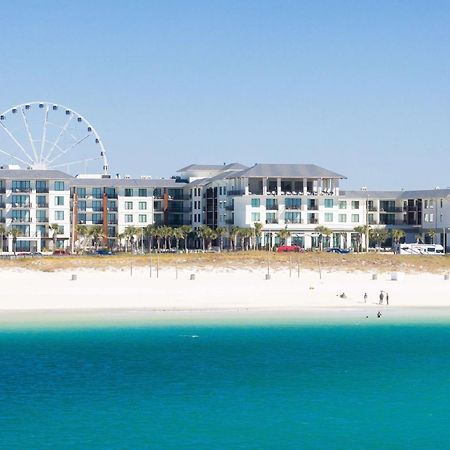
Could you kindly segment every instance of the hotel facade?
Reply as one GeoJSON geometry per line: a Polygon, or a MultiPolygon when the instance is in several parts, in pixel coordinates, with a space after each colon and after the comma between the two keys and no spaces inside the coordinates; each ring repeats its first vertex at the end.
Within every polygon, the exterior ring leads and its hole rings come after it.
{"type": "Polygon", "coordinates": [[[256,164],[250,167],[235,163],[226,165],[190,165],[179,170],[176,176],[166,179],[132,178],[106,175],[74,177],[57,170],[25,170],[11,165],[0,169],[0,225],[4,226],[3,250],[13,252],[13,229],[17,230],[16,251],[42,251],[53,247],[53,231],[49,226],[58,225],[55,239],[57,248],[71,250],[77,243],[76,225],[101,225],[104,237],[104,245],[113,248],[117,247],[119,237],[128,227],[143,228],[149,225],[166,225],[172,227],[187,225],[195,232],[203,225],[228,229],[232,227],[251,228],[258,222],[262,224],[261,245],[270,248],[279,243],[278,233],[285,228],[291,233],[287,243],[309,249],[319,247],[318,226],[324,226],[333,232],[326,245],[343,248],[356,247],[360,235],[354,227],[368,225],[372,228],[401,229],[406,233],[405,242],[415,242],[417,234],[425,235],[433,230],[434,242],[449,247],[450,219],[450,189],[438,189],[414,191],[351,191],[342,189],[340,185],[345,176],[312,164],[256,164]]]}

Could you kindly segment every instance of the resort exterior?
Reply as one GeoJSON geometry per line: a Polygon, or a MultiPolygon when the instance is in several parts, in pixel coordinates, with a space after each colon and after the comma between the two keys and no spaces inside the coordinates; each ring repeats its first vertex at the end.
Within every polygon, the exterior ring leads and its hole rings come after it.
{"type": "MultiPolygon", "coordinates": [[[[194,235],[204,225],[216,229],[227,230],[222,239],[226,247],[230,245],[229,235],[233,227],[252,228],[259,222],[262,234],[257,238],[259,247],[271,248],[280,244],[280,230],[288,230],[286,244],[299,246],[305,249],[318,248],[321,244],[326,247],[353,248],[360,244],[365,247],[366,234],[354,230],[367,225],[372,229],[402,229],[405,242],[415,242],[419,234],[425,240],[441,244],[447,249],[450,223],[450,189],[438,189],[414,191],[346,191],[339,186],[345,176],[311,164],[256,164],[250,167],[234,163],[226,165],[190,165],[179,170],[176,176],[167,179],[135,178],[105,175],[81,175],[74,177],[58,170],[21,169],[16,166],[6,166],[0,169],[0,224],[4,227],[3,250],[13,252],[13,239],[17,251],[41,251],[45,249],[72,249],[79,240],[77,225],[101,226],[103,246],[115,249],[128,226],[143,232],[148,225],[178,227],[189,226],[194,235]],[[327,236],[322,236],[317,227],[325,227],[329,232],[327,236]]],[[[199,239],[190,239],[191,246],[199,246],[199,239]]]]}

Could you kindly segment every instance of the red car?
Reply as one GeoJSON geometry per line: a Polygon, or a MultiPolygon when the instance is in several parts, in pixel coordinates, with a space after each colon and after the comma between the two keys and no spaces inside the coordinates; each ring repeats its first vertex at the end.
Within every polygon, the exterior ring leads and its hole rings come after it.
{"type": "Polygon", "coordinates": [[[296,245],[286,246],[280,246],[277,248],[277,252],[298,252],[302,251],[301,247],[300,247],[296,245]]]}

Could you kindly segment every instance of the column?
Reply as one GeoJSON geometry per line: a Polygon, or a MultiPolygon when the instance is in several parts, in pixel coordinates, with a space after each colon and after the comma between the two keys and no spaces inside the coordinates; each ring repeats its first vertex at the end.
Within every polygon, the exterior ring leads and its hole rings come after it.
{"type": "Polygon", "coordinates": [[[281,193],[281,178],[277,178],[277,195],[280,195],[281,193]]]}
{"type": "Polygon", "coordinates": [[[263,194],[264,196],[267,195],[267,178],[263,178],[262,180],[263,184],[263,194]]]}
{"type": "Polygon", "coordinates": [[[307,193],[307,178],[303,178],[303,194],[306,195],[307,193]]]}

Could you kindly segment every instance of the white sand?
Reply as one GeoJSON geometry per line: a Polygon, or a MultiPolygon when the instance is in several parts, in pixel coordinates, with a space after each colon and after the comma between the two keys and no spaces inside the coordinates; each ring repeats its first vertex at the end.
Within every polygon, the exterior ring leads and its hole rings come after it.
{"type": "Polygon", "coordinates": [[[113,270],[105,271],[85,270],[51,273],[20,270],[0,270],[1,295],[0,300],[0,312],[35,310],[95,310],[135,309],[196,311],[217,310],[269,310],[283,311],[306,310],[310,311],[331,310],[379,310],[378,297],[380,290],[389,292],[390,308],[425,308],[450,307],[450,281],[444,280],[444,275],[430,274],[400,274],[398,281],[391,281],[390,274],[378,274],[378,280],[372,280],[372,273],[323,272],[321,280],[317,272],[301,271],[300,276],[293,269],[291,278],[288,270],[271,272],[271,280],[265,280],[265,271],[223,270],[179,270],[177,280],[174,269],[161,271],[157,279],[155,271],[150,279],[148,270],[134,268],[132,277],[129,270],[113,270]],[[342,299],[337,295],[345,291],[347,299],[342,299]],[[362,300],[365,291],[368,295],[367,304],[362,300]],[[195,272],[196,279],[192,282],[188,277],[195,272]],[[72,273],[77,275],[77,281],[70,280],[72,273]]]}

